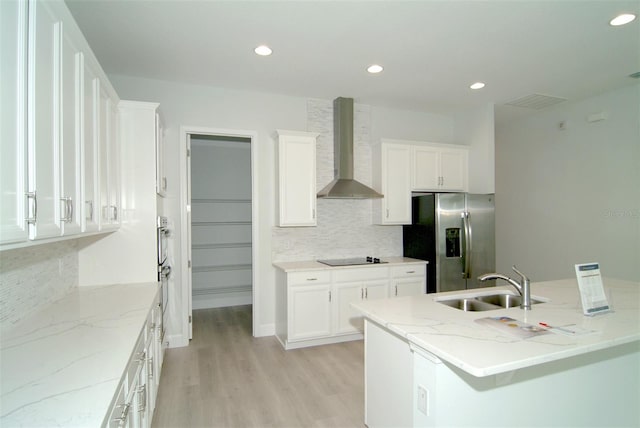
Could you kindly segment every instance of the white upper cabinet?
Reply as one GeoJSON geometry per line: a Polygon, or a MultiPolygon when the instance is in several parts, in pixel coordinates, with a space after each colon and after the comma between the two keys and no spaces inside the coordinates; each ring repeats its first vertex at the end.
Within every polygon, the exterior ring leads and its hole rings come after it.
{"type": "Polygon", "coordinates": [[[26,161],[27,152],[26,119],[26,101],[27,3],[20,1],[0,1],[0,30],[2,34],[0,41],[0,64],[1,68],[0,95],[0,245],[28,240],[27,216],[25,194],[27,190],[26,161]]]}
{"type": "Polygon", "coordinates": [[[61,79],[60,98],[61,116],[60,167],[60,197],[59,204],[60,216],[59,220],[63,229],[63,235],[79,234],[82,230],[82,210],[83,206],[81,188],[81,148],[82,136],[81,132],[82,98],[82,81],[81,68],[83,59],[81,51],[76,42],[66,29],[66,24],[62,23],[61,40],[61,79]]]}
{"type": "Polygon", "coordinates": [[[62,22],[52,9],[52,4],[48,2],[29,2],[28,65],[27,98],[28,112],[28,190],[33,200],[30,206],[30,239],[38,239],[55,237],[62,235],[60,192],[60,168],[61,82],[60,75],[62,22]]]}
{"type": "Polygon", "coordinates": [[[164,128],[159,113],[156,113],[155,144],[155,148],[156,154],[155,158],[156,162],[156,192],[160,197],[165,197],[168,185],[164,165],[164,128]]]}
{"type": "Polygon", "coordinates": [[[278,130],[278,147],[279,207],[278,226],[282,227],[291,226],[317,226],[316,214],[316,143],[317,133],[278,130]]]}
{"type": "Polygon", "coordinates": [[[383,141],[374,153],[376,161],[380,168],[374,168],[374,188],[385,196],[381,199],[374,199],[373,204],[374,223],[385,225],[411,224],[411,176],[410,172],[411,156],[411,146],[404,144],[396,144],[383,141]]]}
{"type": "Polygon", "coordinates": [[[30,240],[55,240],[65,236],[98,231],[100,206],[99,167],[101,161],[105,162],[108,183],[103,196],[109,217],[107,223],[110,228],[118,227],[119,186],[117,116],[116,111],[118,98],[63,1],[11,1],[0,1],[2,25],[2,93],[1,102],[2,162],[0,241],[4,249],[24,245],[30,240]],[[101,143],[106,149],[100,152],[101,143]]]}
{"type": "Polygon", "coordinates": [[[83,57],[81,68],[82,78],[82,131],[81,160],[82,224],[82,231],[87,232],[95,232],[99,230],[99,207],[97,198],[99,193],[98,186],[99,181],[98,170],[98,145],[97,124],[98,98],[97,92],[98,84],[98,78],[95,71],[95,67],[83,57]]]}
{"type": "Polygon", "coordinates": [[[99,79],[97,85],[98,104],[97,115],[98,155],[99,180],[100,184],[99,191],[99,216],[100,230],[111,230],[120,227],[120,200],[119,177],[120,169],[117,133],[117,106],[109,95],[103,81],[99,79]]]}
{"type": "Polygon", "coordinates": [[[412,162],[411,166],[412,176],[412,190],[417,191],[467,191],[468,187],[468,149],[460,146],[439,144],[433,144],[431,145],[416,145],[412,146],[412,162]]]}

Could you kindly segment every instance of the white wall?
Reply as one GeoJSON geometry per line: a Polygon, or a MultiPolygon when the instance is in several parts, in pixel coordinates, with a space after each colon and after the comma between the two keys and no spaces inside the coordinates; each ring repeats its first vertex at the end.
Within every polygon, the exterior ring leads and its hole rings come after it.
{"type": "Polygon", "coordinates": [[[574,277],[573,264],[585,262],[600,262],[603,276],[640,281],[638,266],[640,259],[640,84],[614,91],[579,102],[562,104],[529,118],[502,125],[496,130],[496,199],[497,269],[507,274],[514,263],[535,281],[574,277]],[[603,111],[609,119],[587,123],[586,116],[603,111]],[[559,129],[560,122],[565,122],[566,130],[559,129]]]}
{"type": "Polygon", "coordinates": [[[495,193],[495,121],[494,108],[493,104],[488,104],[479,108],[462,112],[455,115],[455,130],[454,137],[457,143],[470,146],[469,159],[469,193],[495,193]]]}
{"type": "MultiPolygon", "coordinates": [[[[180,218],[179,183],[179,129],[183,126],[249,131],[256,133],[259,157],[256,165],[258,173],[257,203],[259,208],[257,228],[258,232],[254,239],[254,245],[258,245],[258,261],[254,264],[259,282],[254,284],[254,288],[259,288],[260,308],[256,331],[257,335],[269,335],[274,333],[274,292],[275,272],[272,266],[272,251],[282,248],[274,244],[272,238],[276,208],[274,204],[276,184],[274,149],[275,129],[287,129],[305,131],[318,131],[309,127],[309,123],[315,123],[309,116],[308,104],[314,101],[303,98],[184,84],[114,75],[110,78],[120,97],[128,99],[159,102],[166,129],[166,166],[168,181],[167,196],[164,200],[164,213],[178,224],[180,218]]],[[[415,112],[408,112],[371,107],[369,114],[370,128],[367,132],[367,142],[381,137],[440,142],[453,142],[453,117],[415,112]]],[[[175,323],[185,315],[175,310],[183,305],[178,294],[174,289],[173,306],[170,310],[175,323]]],[[[345,210],[347,216],[355,212],[370,222],[369,205],[357,206],[345,210]]],[[[309,249],[302,246],[298,254],[300,258],[308,257],[309,249]]],[[[320,104],[325,103],[325,109],[330,113],[332,108],[330,100],[319,100],[320,104]]],[[[180,266],[175,265],[174,279],[182,276],[180,266]]],[[[175,236],[176,251],[180,252],[180,237],[175,236]]],[[[327,214],[336,211],[330,206],[333,201],[327,203],[327,214]]],[[[171,328],[168,334],[177,334],[175,326],[171,328]]],[[[304,245],[305,239],[300,239],[300,245],[304,245]]],[[[356,179],[360,172],[356,168],[356,179]]],[[[176,226],[176,235],[180,232],[176,226]]],[[[326,143],[332,145],[331,139],[326,143]]]]}

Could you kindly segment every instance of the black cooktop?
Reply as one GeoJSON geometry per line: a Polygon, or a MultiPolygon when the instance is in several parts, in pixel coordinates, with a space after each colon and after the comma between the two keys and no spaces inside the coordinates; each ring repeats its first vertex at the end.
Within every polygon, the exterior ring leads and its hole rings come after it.
{"type": "Polygon", "coordinates": [[[358,265],[377,264],[388,263],[378,258],[370,257],[355,257],[357,258],[334,259],[322,260],[318,260],[318,262],[331,266],[345,266],[358,265]]]}

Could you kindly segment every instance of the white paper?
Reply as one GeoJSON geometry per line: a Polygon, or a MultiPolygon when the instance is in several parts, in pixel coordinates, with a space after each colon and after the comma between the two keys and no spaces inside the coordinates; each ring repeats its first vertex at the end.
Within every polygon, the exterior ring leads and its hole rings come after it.
{"type": "Polygon", "coordinates": [[[604,312],[610,311],[610,307],[604,289],[602,279],[598,263],[588,263],[584,264],[576,264],[575,268],[581,299],[584,315],[593,315],[604,312]]]}

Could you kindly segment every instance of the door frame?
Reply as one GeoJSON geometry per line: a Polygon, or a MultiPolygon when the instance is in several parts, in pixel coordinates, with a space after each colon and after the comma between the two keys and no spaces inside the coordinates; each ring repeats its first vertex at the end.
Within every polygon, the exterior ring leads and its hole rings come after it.
{"type": "Polygon", "coordinates": [[[190,126],[180,126],[180,181],[181,257],[180,261],[182,277],[182,311],[185,315],[182,320],[181,327],[182,336],[187,344],[192,337],[192,270],[189,264],[191,259],[191,202],[190,198],[191,180],[191,159],[187,153],[191,135],[197,135],[242,138],[250,139],[251,177],[251,196],[252,224],[251,228],[252,242],[251,256],[252,262],[252,336],[256,336],[260,310],[257,282],[258,262],[258,253],[260,246],[258,240],[258,155],[257,132],[253,131],[190,126]]]}

